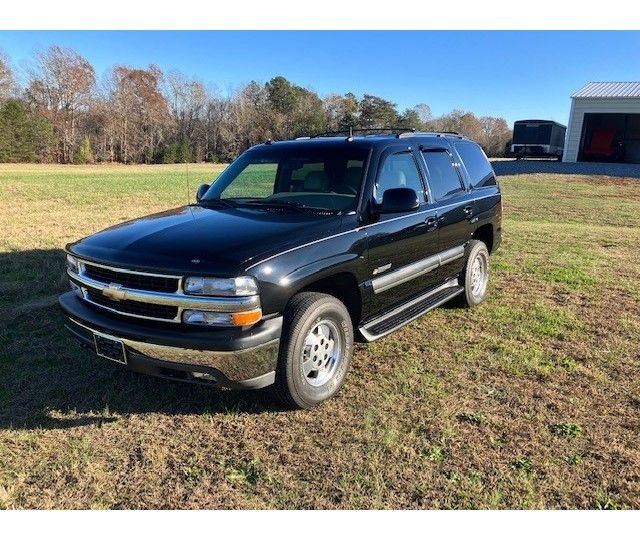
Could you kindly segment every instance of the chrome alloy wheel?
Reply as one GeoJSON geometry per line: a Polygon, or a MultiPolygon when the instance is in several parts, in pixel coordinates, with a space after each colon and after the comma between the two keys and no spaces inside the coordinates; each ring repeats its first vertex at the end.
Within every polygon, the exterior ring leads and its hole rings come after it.
{"type": "Polygon", "coordinates": [[[310,330],[305,339],[302,356],[302,369],[307,382],[312,386],[316,387],[321,386],[331,379],[335,373],[342,358],[343,347],[341,334],[337,325],[333,321],[324,319],[319,322],[310,330]]]}
{"type": "Polygon", "coordinates": [[[484,253],[480,252],[476,256],[472,262],[471,267],[471,293],[474,297],[479,298],[483,297],[485,293],[488,281],[488,259],[484,253]]]}

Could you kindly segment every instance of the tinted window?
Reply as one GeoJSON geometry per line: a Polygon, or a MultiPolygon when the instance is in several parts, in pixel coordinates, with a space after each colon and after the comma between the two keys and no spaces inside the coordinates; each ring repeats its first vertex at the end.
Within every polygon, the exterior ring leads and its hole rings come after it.
{"type": "Polygon", "coordinates": [[[308,208],[338,211],[346,211],[355,209],[369,150],[355,145],[330,145],[314,146],[303,144],[295,146],[274,144],[259,146],[244,153],[227,168],[212,185],[202,201],[221,199],[233,200],[235,205],[250,204],[245,199],[251,199],[252,209],[261,204],[267,209],[277,203],[291,203],[308,208]]]}
{"type": "Polygon", "coordinates": [[[552,124],[546,123],[542,124],[536,123],[523,123],[515,122],[512,141],[513,144],[549,144],[550,138],[551,136],[552,124]]]}
{"type": "Polygon", "coordinates": [[[221,193],[222,198],[243,197],[266,197],[274,194],[274,188],[277,171],[277,163],[251,163],[239,173],[234,182],[229,184],[221,193]]]}
{"type": "Polygon", "coordinates": [[[413,156],[410,152],[404,152],[387,156],[378,177],[375,188],[375,199],[378,204],[382,203],[383,194],[387,189],[400,188],[404,187],[415,190],[421,203],[425,201],[423,185],[413,156]]]}
{"type": "Polygon", "coordinates": [[[478,188],[496,184],[495,174],[490,164],[481,148],[473,143],[456,143],[455,147],[461,158],[470,178],[472,187],[478,188]]]}
{"type": "Polygon", "coordinates": [[[463,189],[458,173],[454,168],[449,153],[445,151],[425,151],[423,154],[428,170],[428,179],[432,194],[435,200],[440,200],[450,195],[463,189]]]}

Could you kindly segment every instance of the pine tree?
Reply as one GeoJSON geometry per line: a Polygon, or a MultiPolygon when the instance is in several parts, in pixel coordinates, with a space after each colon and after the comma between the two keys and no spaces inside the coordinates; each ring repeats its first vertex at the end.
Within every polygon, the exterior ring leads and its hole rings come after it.
{"type": "Polygon", "coordinates": [[[85,164],[93,162],[93,157],[90,138],[87,136],[85,136],[77,150],[74,152],[73,159],[73,164],[85,164]]]}

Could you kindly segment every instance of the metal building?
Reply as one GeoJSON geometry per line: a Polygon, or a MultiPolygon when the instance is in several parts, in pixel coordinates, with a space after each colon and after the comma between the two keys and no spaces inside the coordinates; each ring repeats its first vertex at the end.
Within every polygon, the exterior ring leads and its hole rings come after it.
{"type": "Polygon", "coordinates": [[[604,161],[634,163],[640,163],[640,82],[591,82],[571,96],[572,101],[564,152],[563,161],[571,162],[582,161],[604,161]]]}

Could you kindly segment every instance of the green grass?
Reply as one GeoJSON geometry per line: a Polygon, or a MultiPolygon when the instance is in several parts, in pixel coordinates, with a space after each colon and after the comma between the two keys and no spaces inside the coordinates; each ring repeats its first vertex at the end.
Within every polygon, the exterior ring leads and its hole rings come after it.
{"type": "Polygon", "coordinates": [[[314,411],[286,412],[265,392],[216,391],[132,374],[79,348],[67,335],[55,299],[65,289],[63,245],[124,220],[182,205],[194,196],[197,185],[214,180],[222,166],[68,166],[0,165],[0,508],[640,508],[639,392],[640,318],[640,181],[556,175],[521,175],[499,179],[504,191],[505,222],[502,248],[491,258],[493,272],[487,302],[472,310],[441,308],[381,341],[356,347],[348,381],[337,397],[314,411]]]}

